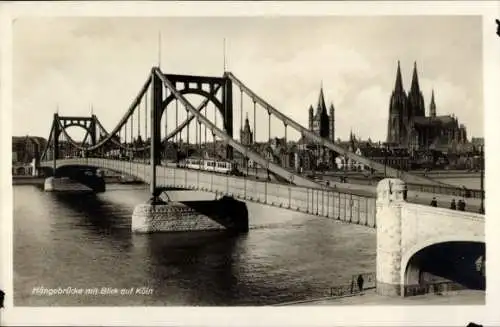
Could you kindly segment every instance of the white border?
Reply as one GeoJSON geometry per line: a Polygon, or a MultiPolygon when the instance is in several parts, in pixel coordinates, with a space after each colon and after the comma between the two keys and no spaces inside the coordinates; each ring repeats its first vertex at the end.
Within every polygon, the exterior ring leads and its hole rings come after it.
{"type": "Polygon", "coordinates": [[[1,42],[0,90],[1,140],[0,146],[2,162],[0,179],[1,211],[1,276],[0,285],[7,293],[5,309],[0,310],[1,317],[0,324],[17,325],[130,325],[243,326],[262,326],[267,325],[302,326],[336,325],[347,326],[465,326],[471,321],[488,326],[500,325],[500,300],[499,249],[500,215],[495,200],[500,193],[496,181],[500,181],[499,163],[500,117],[499,93],[500,87],[500,39],[495,34],[496,29],[495,18],[500,17],[499,1],[456,2],[450,1],[399,2],[395,1],[377,2],[330,2],[171,2],[65,2],[61,3],[35,2],[0,4],[1,42]],[[487,237],[487,294],[485,306],[396,306],[361,306],[230,308],[172,307],[138,307],[32,308],[12,307],[12,190],[10,178],[12,113],[11,85],[12,39],[12,18],[23,16],[165,16],[159,13],[166,13],[170,16],[246,16],[275,15],[295,16],[344,15],[483,15],[484,90],[486,154],[486,185],[488,218],[486,223],[487,237]]]}

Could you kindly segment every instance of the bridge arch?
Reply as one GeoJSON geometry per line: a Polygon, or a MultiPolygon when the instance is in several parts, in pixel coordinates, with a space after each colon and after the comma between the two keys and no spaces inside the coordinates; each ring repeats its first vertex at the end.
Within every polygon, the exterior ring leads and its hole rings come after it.
{"type": "Polygon", "coordinates": [[[484,279],[474,266],[478,258],[485,256],[485,246],[484,237],[466,233],[459,233],[452,236],[440,236],[428,239],[422,242],[415,244],[402,254],[400,276],[403,285],[408,286],[421,285],[424,281],[423,273],[428,273],[432,275],[441,277],[474,289],[484,289],[485,284],[484,279]]]}
{"type": "MultiPolygon", "coordinates": [[[[228,130],[228,126],[233,123],[228,121],[227,113],[225,112],[223,103],[217,99],[216,95],[204,90],[200,88],[186,88],[177,91],[183,95],[195,94],[203,97],[213,103],[216,107],[220,114],[223,118],[224,126],[224,130],[228,130]]],[[[167,107],[175,98],[174,94],[170,94],[162,103],[162,117],[167,107]]]]}
{"type": "Polygon", "coordinates": [[[91,126],[87,126],[84,122],[71,122],[67,124],[63,123],[62,122],[60,128],[58,128],[55,137],[58,138],[63,132],[64,129],[69,136],[68,129],[69,129],[73,127],[78,127],[84,130],[85,130],[84,138],[88,137],[86,136],[92,134],[92,131],[91,126]]]}

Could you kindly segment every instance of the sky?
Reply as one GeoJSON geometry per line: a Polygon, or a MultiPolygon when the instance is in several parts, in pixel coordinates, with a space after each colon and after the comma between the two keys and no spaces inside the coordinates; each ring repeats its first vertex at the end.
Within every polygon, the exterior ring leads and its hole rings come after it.
{"type": "MultiPolygon", "coordinates": [[[[316,106],[320,87],[323,85],[327,105],[335,104],[336,136],[346,140],[351,130],[361,138],[384,141],[386,137],[390,95],[394,87],[398,59],[401,63],[404,87],[408,92],[415,60],[427,113],[432,89],[434,89],[438,115],[453,114],[467,127],[469,136],[483,136],[483,91],[482,22],[479,16],[322,16],[316,17],[196,17],[124,18],[90,17],[68,18],[19,18],[13,26],[13,135],[32,135],[48,137],[54,113],[57,107],[60,115],[89,116],[91,103],[93,111],[108,130],[114,128],[147,78],[152,66],[157,65],[160,57],[162,71],[166,73],[219,76],[223,74],[223,39],[226,39],[226,67],[256,93],[282,112],[307,127],[309,105],[316,106]],[[161,56],[159,50],[159,33],[161,33],[161,56]]],[[[235,88],[235,135],[239,129],[240,121],[239,92],[235,88]]],[[[259,121],[257,139],[267,138],[267,120],[259,121]]],[[[273,136],[283,136],[283,125],[274,119],[271,128],[273,136]]],[[[251,107],[250,99],[245,99],[243,117],[251,107]]],[[[288,129],[288,139],[297,139],[299,135],[288,129]]],[[[192,96],[191,100],[195,106],[200,100],[192,96]]],[[[84,135],[72,130],[71,135],[84,135]]],[[[259,119],[266,119],[263,111],[259,119]]]]}

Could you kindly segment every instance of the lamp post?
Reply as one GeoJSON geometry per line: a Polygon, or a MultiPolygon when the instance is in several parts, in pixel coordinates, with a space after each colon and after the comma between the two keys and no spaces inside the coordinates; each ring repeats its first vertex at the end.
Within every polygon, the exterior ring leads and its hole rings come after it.
{"type": "Polygon", "coordinates": [[[480,204],[479,213],[483,214],[485,213],[484,204],[484,145],[481,145],[480,148],[480,184],[481,200],[480,204]]]}

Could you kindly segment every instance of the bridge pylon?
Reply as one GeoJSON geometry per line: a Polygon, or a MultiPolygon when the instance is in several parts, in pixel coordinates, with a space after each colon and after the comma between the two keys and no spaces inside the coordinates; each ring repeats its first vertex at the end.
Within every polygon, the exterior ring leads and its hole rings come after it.
{"type": "MultiPolygon", "coordinates": [[[[224,110],[225,130],[227,134],[231,137],[233,137],[233,99],[232,84],[232,80],[226,76],[224,76],[224,86],[222,91],[223,93],[223,106],[224,110]]],[[[233,148],[228,144],[226,144],[226,151],[225,155],[227,160],[233,160],[233,148]]]]}
{"type": "Polygon", "coordinates": [[[150,172],[151,176],[150,189],[151,196],[150,203],[154,205],[161,204],[165,204],[165,202],[159,198],[161,192],[157,188],[156,167],[160,164],[161,156],[161,118],[163,110],[163,85],[161,80],[154,72],[154,67],[151,74],[151,82],[152,94],[151,98],[150,133],[151,140],[150,157],[150,172]]]}

